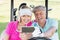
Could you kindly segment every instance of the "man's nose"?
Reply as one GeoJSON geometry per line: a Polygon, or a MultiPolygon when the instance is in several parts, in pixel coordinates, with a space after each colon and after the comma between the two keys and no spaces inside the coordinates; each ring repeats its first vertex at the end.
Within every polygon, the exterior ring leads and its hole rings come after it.
{"type": "Polygon", "coordinates": [[[41,15],[36,16],[39,18],[41,15]]]}

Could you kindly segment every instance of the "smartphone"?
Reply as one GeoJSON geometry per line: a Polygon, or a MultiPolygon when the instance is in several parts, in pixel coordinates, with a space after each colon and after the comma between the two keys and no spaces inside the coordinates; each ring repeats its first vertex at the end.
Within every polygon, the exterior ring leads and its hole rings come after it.
{"type": "Polygon", "coordinates": [[[33,27],[22,27],[22,33],[30,33],[34,32],[35,28],[33,27]]]}

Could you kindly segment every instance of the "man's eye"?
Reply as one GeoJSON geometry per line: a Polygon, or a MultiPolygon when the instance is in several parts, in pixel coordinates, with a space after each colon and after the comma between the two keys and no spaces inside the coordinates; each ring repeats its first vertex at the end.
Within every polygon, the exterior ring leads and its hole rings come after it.
{"type": "Polygon", "coordinates": [[[39,14],[34,14],[37,15],[39,14]]]}

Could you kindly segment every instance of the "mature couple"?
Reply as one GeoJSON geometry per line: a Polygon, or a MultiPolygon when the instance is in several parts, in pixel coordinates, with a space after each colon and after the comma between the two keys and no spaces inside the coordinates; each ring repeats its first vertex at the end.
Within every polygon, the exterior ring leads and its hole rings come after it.
{"type": "Polygon", "coordinates": [[[29,7],[25,6],[26,7],[20,8],[18,15],[19,13],[18,20],[17,21],[13,21],[9,23],[8,23],[7,27],[5,31],[5,38],[4,36],[3,40],[27,40],[31,38],[32,37],[43,37],[50,38],[52,40],[58,40],[58,32],[57,34],[58,26],[58,22],[56,20],[48,18],[46,20],[46,7],[44,6],[35,6],[37,7],[33,8],[33,12],[31,10],[29,7]],[[35,28],[36,28],[33,33],[24,33],[20,32],[22,31],[22,27],[24,26],[28,27],[33,26],[35,28]],[[35,20],[33,21],[31,21],[32,13],[33,13],[34,13],[35,17],[35,20]]]}

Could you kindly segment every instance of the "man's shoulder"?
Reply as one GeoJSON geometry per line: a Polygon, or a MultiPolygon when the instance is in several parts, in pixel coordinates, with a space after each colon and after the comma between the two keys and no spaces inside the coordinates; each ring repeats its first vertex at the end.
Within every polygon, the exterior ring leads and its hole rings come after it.
{"type": "Polygon", "coordinates": [[[52,18],[48,18],[47,21],[50,22],[59,22],[57,20],[52,18]]]}

